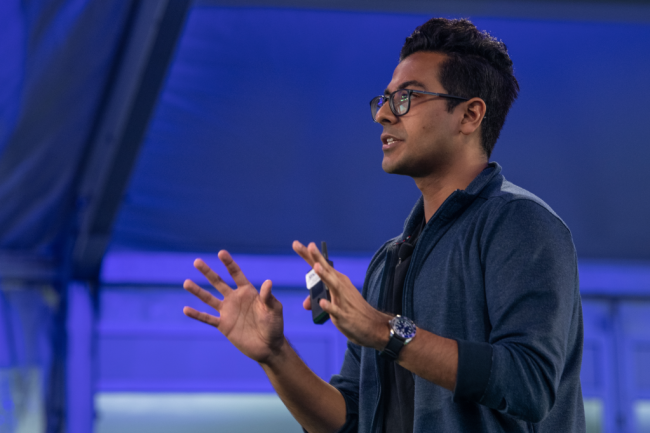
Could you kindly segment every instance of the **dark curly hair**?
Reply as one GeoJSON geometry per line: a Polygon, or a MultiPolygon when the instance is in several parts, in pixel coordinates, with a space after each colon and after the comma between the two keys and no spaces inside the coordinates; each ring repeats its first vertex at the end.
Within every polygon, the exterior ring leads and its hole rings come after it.
{"type": "MultiPolygon", "coordinates": [[[[487,107],[486,115],[482,122],[481,137],[482,147],[489,158],[505,122],[506,116],[519,91],[519,85],[513,73],[513,64],[508,54],[506,45],[485,32],[481,32],[468,19],[455,19],[433,18],[417,28],[406,40],[400,54],[400,62],[412,54],[422,51],[444,53],[447,57],[440,68],[439,81],[448,93],[469,98],[476,97],[483,99],[487,107]]],[[[448,103],[449,113],[463,101],[449,98],[448,103]]]]}

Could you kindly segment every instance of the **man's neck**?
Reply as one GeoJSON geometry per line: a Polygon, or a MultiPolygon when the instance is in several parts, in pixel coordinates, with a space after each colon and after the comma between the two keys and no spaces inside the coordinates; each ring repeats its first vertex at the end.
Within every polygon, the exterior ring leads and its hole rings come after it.
{"type": "Polygon", "coordinates": [[[446,199],[456,190],[463,190],[487,167],[488,163],[485,159],[471,161],[463,160],[449,166],[443,171],[438,172],[425,177],[414,179],[423,196],[425,217],[427,223],[446,199]]]}

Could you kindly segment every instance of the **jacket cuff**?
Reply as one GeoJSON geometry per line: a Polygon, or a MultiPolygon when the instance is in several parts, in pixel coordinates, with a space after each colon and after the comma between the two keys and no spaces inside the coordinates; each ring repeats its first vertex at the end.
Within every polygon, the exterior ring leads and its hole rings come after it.
{"type": "Polygon", "coordinates": [[[336,433],[356,433],[358,430],[358,400],[349,395],[345,392],[341,392],[341,390],[339,390],[344,398],[346,406],[346,419],[345,423],[336,433]]]}
{"type": "Polygon", "coordinates": [[[489,382],[492,366],[492,362],[493,348],[489,343],[468,341],[464,340],[456,340],[458,345],[458,365],[456,381],[453,398],[453,402],[473,402],[480,403],[485,393],[489,382]]]}
{"type": "MultiPolygon", "coordinates": [[[[340,376],[335,374],[329,382],[340,392],[344,399],[346,407],[346,417],[345,424],[336,433],[356,433],[358,430],[358,399],[354,396],[350,395],[337,387],[337,383],[340,376]]],[[[303,433],[309,433],[303,426],[303,428],[303,433]]]]}

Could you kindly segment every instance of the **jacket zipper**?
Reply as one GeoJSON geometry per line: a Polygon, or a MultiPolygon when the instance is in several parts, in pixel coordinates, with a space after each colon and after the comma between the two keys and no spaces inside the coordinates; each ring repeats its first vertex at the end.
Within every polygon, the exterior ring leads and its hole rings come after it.
{"type": "MultiPolygon", "coordinates": [[[[420,271],[421,263],[415,260],[416,252],[422,249],[420,245],[424,235],[424,233],[428,226],[436,225],[435,231],[437,231],[443,228],[438,226],[439,222],[439,216],[451,201],[455,200],[459,190],[456,190],[449,195],[430,219],[426,224],[419,236],[416,244],[411,256],[411,262],[409,266],[409,269],[405,277],[403,290],[402,301],[403,308],[402,309],[403,315],[413,320],[414,318],[414,314],[412,302],[412,290],[410,290],[410,281],[409,276],[420,271]]],[[[438,241],[443,237],[446,232],[453,224],[447,224],[446,230],[436,236],[437,240],[433,245],[433,249],[438,241]]],[[[434,230],[430,228],[429,231],[434,230]]]]}

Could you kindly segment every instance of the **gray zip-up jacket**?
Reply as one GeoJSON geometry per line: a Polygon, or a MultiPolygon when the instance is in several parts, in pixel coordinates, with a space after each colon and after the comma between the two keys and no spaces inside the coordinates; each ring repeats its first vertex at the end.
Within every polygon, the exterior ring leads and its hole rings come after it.
{"type": "MultiPolygon", "coordinates": [[[[414,432],[585,432],[585,421],[580,379],[583,338],[582,310],[578,284],[577,259],[570,231],[561,219],[539,198],[505,180],[498,164],[493,162],[464,191],[458,190],[451,194],[427,224],[414,251],[403,289],[403,312],[421,328],[458,342],[459,358],[456,389],[452,392],[415,375],[415,401],[414,432]]],[[[333,376],[331,382],[344,396],[347,408],[346,423],[340,432],[380,432],[383,362],[377,351],[349,343],[340,374],[333,376]]],[[[367,272],[362,295],[378,310],[384,305],[383,293],[395,266],[396,244],[413,231],[423,218],[423,202],[420,198],[406,221],[404,233],[384,244],[374,256],[367,272]]]]}

